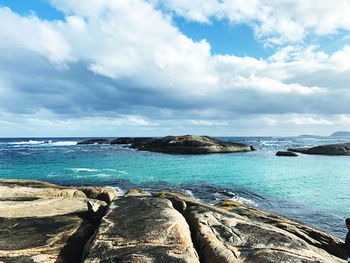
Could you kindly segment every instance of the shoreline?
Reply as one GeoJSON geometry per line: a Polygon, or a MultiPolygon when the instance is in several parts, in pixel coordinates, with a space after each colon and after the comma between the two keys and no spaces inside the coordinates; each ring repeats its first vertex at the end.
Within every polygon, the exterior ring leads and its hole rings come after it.
{"type": "MultiPolygon", "coordinates": [[[[278,258],[274,253],[278,252],[280,256],[297,260],[309,260],[319,258],[320,262],[343,262],[327,252],[340,256],[342,255],[328,244],[332,238],[338,239],[330,235],[300,224],[288,219],[262,211],[234,201],[221,202],[218,206],[206,205],[182,194],[165,192],[149,193],[138,190],[132,190],[121,196],[111,189],[94,187],[86,188],[69,188],[32,180],[10,180],[0,179],[0,218],[2,223],[14,221],[20,224],[32,218],[40,218],[42,224],[47,225],[47,221],[57,220],[71,226],[72,230],[67,232],[56,245],[51,244],[51,250],[42,243],[36,247],[28,248],[28,243],[25,250],[19,248],[4,250],[4,242],[9,249],[14,245],[13,228],[5,228],[10,240],[0,240],[0,260],[25,257],[38,260],[32,262],[44,262],[37,259],[47,257],[47,262],[55,262],[53,258],[72,257],[69,246],[80,247],[81,255],[85,254],[85,262],[106,262],[123,250],[124,260],[133,256],[137,247],[144,258],[169,256],[169,260],[174,259],[174,255],[168,253],[175,245],[183,261],[175,262],[216,262],[208,260],[224,256],[225,261],[215,261],[219,262],[233,262],[232,253],[238,258],[256,260],[261,257],[265,260],[271,257],[278,258]],[[127,227],[121,229],[113,228],[113,236],[118,237],[117,247],[109,247],[110,237],[106,232],[111,227],[107,225],[115,221],[127,227]],[[158,240],[162,235],[162,231],[168,233],[168,224],[176,226],[176,233],[172,241],[165,238],[158,240]],[[155,232],[150,230],[157,226],[149,222],[155,222],[157,214],[165,214],[160,222],[165,222],[164,229],[155,232]],[[146,230],[137,238],[131,228],[143,223],[146,230]],[[156,249],[154,245],[150,246],[140,240],[146,237],[154,242],[163,244],[156,249]],[[95,261],[99,253],[110,255],[102,261],[95,261]],[[175,240],[187,240],[186,244],[173,242],[175,240]],[[249,253],[242,251],[243,247],[250,247],[249,253]],[[156,209],[158,213],[150,213],[149,209],[156,209]],[[256,237],[253,241],[250,237],[254,232],[256,237]],[[145,254],[141,253],[145,248],[149,252],[145,254]],[[268,240],[262,241],[266,236],[271,236],[268,240]],[[272,249],[271,245],[280,248],[277,250],[272,249]],[[128,247],[132,242],[133,246],[128,249],[122,249],[128,247]],[[126,217],[120,217],[124,212],[126,217]],[[145,220],[138,221],[138,217],[145,220]],[[36,214],[30,213],[32,209],[36,214]],[[4,217],[6,211],[8,217],[4,217]],[[190,233],[183,229],[189,229],[190,233]],[[18,206],[22,208],[17,211],[18,206]],[[297,249],[298,253],[293,250],[297,249]]],[[[47,231],[55,232],[55,226],[51,224],[47,231]]],[[[26,228],[19,228],[16,233],[20,234],[26,228]]],[[[62,262],[75,262],[64,259],[62,262]]],[[[272,260],[267,262],[281,262],[272,260]]],[[[39,234],[34,231],[34,236],[39,234]]]]}

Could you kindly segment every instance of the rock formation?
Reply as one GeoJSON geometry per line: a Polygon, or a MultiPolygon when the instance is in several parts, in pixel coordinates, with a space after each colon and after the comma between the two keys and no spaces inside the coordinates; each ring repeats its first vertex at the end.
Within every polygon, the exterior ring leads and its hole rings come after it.
{"type": "Polygon", "coordinates": [[[77,144],[129,144],[131,148],[148,151],[175,154],[197,154],[220,153],[243,152],[253,151],[256,150],[253,146],[249,146],[241,143],[237,143],[221,141],[215,138],[207,136],[183,135],[185,136],[169,136],[162,138],[156,138],[140,137],[132,138],[126,137],[120,138],[110,141],[103,139],[96,139],[80,142],[77,144]]]}
{"type": "Polygon", "coordinates": [[[292,148],[288,149],[288,151],[304,153],[305,154],[324,155],[350,155],[350,143],[345,143],[341,144],[336,144],[324,145],[308,148],[292,148]]]}
{"type": "MultiPolygon", "coordinates": [[[[97,226],[99,218],[91,217],[89,213],[87,203],[89,200],[82,191],[76,189],[65,187],[61,187],[51,184],[38,181],[16,180],[8,180],[0,179],[0,262],[14,262],[18,263],[35,262],[80,262],[85,245],[87,241],[93,234],[97,226]]],[[[104,207],[107,203],[97,200],[90,200],[96,207],[104,207]]]]}
{"type": "Polygon", "coordinates": [[[173,208],[172,204],[168,199],[140,196],[128,196],[113,201],[106,215],[102,220],[94,240],[91,245],[85,263],[100,262],[128,262],[132,263],[141,262],[164,262],[168,263],[177,262],[199,263],[198,256],[192,242],[191,235],[188,224],[184,218],[178,211],[173,208]]]}
{"type": "Polygon", "coordinates": [[[207,136],[202,136],[186,135],[184,136],[169,136],[159,139],[155,139],[143,142],[137,142],[132,144],[131,147],[141,150],[156,152],[168,153],[175,154],[196,154],[219,153],[246,152],[253,150],[250,146],[243,144],[239,143],[227,142],[221,141],[215,138],[207,136]]]}
{"type": "Polygon", "coordinates": [[[139,145],[147,143],[151,141],[155,140],[155,138],[145,137],[134,137],[136,138],[122,137],[124,138],[119,138],[111,141],[110,144],[130,144],[139,145]]]}
{"type": "Polygon", "coordinates": [[[299,156],[295,153],[290,151],[278,151],[276,154],[276,156],[283,156],[294,157],[299,156]]]}
{"type": "Polygon", "coordinates": [[[343,262],[342,257],[344,252],[331,246],[332,236],[282,217],[264,212],[233,201],[223,201],[216,206],[206,205],[181,194],[164,192],[150,193],[137,189],[128,191],[124,197],[117,197],[115,190],[100,188],[82,188],[76,189],[58,186],[38,181],[6,180],[1,179],[0,184],[0,262],[32,263],[47,262],[57,263],[66,262],[105,263],[109,262],[148,263],[156,262],[161,263],[183,262],[200,263],[262,262],[277,263],[283,262],[304,263],[330,263],[343,262]],[[85,196],[111,201],[108,207],[104,201],[88,198],[85,196]]]}

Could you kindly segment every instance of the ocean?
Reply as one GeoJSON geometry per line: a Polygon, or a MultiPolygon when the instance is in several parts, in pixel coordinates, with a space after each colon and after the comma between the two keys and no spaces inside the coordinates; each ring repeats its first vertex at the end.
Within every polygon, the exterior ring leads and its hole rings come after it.
{"type": "Polygon", "coordinates": [[[243,153],[196,155],[174,155],[148,152],[127,148],[121,145],[77,145],[76,142],[91,138],[0,138],[0,178],[27,179],[42,180],[61,185],[79,186],[87,185],[113,187],[122,194],[130,188],[140,188],[151,191],[164,190],[182,192],[206,203],[215,204],[222,200],[235,200],[266,211],[281,215],[344,239],[346,232],[343,219],[350,216],[350,156],[318,156],[301,154],[297,157],[275,157],[277,150],[285,150],[291,147],[315,146],[325,144],[349,142],[350,138],[301,136],[299,137],[217,137],[223,140],[244,143],[260,149],[256,151],[243,153]]]}

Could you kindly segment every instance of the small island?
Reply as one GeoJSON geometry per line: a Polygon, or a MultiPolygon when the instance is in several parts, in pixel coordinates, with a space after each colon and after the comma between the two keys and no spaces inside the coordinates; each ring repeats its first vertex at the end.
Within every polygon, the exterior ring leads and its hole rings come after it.
{"type": "Polygon", "coordinates": [[[350,143],[344,143],[340,144],[335,144],[323,145],[314,147],[306,148],[292,148],[288,149],[288,151],[295,152],[297,152],[305,154],[324,155],[350,155],[350,143]]]}
{"type": "Polygon", "coordinates": [[[140,150],[173,154],[198,154],[221,153],[248,152],[256,149],[255,148],[242,143],[238,143],[222,141],[210,136],[205,136],[185,135],[183,136],[167,136],[163,138],[146,138],[142,137],[130,138],[120,138],[110,141],[103,139],[95,139],[79,142],[78,143],[79,145],[86,144],[128,144],[130,148],[134,148],[140,150]]]}
{"type": "Polygon", "coordinates": [[[331,133],[331,137],[350,137],[350,132],[348,131],[340,131],[336,132],[335,131],[332,135],[331,133]]]}

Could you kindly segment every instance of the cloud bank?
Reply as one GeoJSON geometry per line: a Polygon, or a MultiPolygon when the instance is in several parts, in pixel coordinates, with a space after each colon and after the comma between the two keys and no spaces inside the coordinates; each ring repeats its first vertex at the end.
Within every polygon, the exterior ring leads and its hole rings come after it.
{"type": "Polygon", "coordinates": [[[133,0],[122,1],[64,0],[51,0],[51,4],[66,15],[64,21],[49,21],[38,18],[35,14],[23,17],[5,6],[0,8],[0,118],[4,136],[20,129],[34,135],[48,134],[53,131],[67,135],[115,135],[131,135],[203,132],[219,135],[233,135],[282,133],[292,129],[297,133],[302,125],[311,132],[329,132],[332,127],[350,128],[350,89],[350,43],[330,54],[320,51],[317,46],[309,46],[302,43],[308,35],[323,35],[336,34],[341,30],[349,30],[349,2],[340,0],[331,3],[324,1],[249,1],[204,1],[155,1],[133,0]],[[173,15],[204,23],[210,23],[212,19],[228,19],[231,24],[246,23],[252,27],[258,40],[269,45],[275,45],[276,52],[267,59],[211,54],[211,45],[205,39],[197,42],[182,33],[173,22],[173,15]]]}

